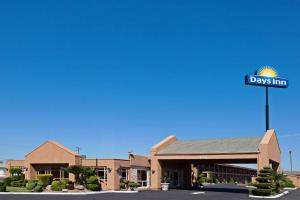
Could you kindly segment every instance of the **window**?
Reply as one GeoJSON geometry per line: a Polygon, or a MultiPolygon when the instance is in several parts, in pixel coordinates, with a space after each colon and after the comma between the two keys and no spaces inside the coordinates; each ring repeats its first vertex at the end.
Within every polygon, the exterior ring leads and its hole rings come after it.
{"type": "Polygon", "coordinates": [[[145,170],[137,170],[137,181],[139,185],[139,187],[146,187],[148,186],[147,181],[147,171],[145,170]]]}
{"type": "Polygon", "coordinates": [[[96,168],[96,173],[97,175],[100,179],[101,180],[107,181],[107,167],[100,167],[96,168]]]}
{"type": "Polygon", "coordinates": [[[123,180],[128,180],[128,169],[126,168],[121,168],[120,173],[122,181],[123,180]]]}
{"type": "Polygon", "coordinates": [[[38,176],[40,174],[51,174],[51,168],[38,168],[37,171],[38,176]]]}
{"type": "Polygon", "coordinates": [[[66,174],[64,170],[61,166],[60,168],[56,167],[50,168],[52,167],[39,167],[41,168],[37,168],[37,173],[38,175],[43,174],[52,174],[53,176],[53,180],[69,179],[67,178],[69,178],[69,174],[67,172],[66,174]]]}

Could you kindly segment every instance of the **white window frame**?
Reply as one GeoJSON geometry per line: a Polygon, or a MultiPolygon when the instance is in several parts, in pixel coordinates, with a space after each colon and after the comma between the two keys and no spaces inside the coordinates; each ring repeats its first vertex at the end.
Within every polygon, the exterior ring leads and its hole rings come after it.
{"type": "Polygon", "coordinates": [[[97,175],[100,179],[101,180],[106,182],[107,180],[107,176],[108,172],[107,167],[97,167],[95,170],[97,175]],[[100,177],[98,174],[98,172],[103,172],[104,173],[104,177],[100,177]]]}
{"type": "Polygon", "coordinates": [[[123,181],[124,180],[129,180],[129,169],[127,168],[121,168],[120,171],[120,177],[123,181]],[[125,170],[126,176],[126,178],[124,179],[124,177],[122,177],[122,174],[125,170]]]}
{"type": "Polygon", "coordinates": [[[148,177],[147,179],[148,174],[147,176],[147,170],[145,169],[137,169],[137,179],[137,183],[141,183],[140,187],[143,188],[149,187],[148,186],[148,179],[147,181],[148,177]],[[139,177],[139,171],[144,171],[146,174],[146,179],[144,180],[140,180],[138,179],[139,177]]]}

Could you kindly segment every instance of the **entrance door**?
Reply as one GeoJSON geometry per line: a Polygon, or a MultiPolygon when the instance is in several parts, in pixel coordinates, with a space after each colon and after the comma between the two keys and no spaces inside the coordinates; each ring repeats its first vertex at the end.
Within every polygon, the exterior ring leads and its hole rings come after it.
{"type": "Polygon", "coordinates": [[[170,187],[173,188],[178,188],[182,187],[182,182],[183,178],[182,175],[183,175],[181,170],[170,170],[169,173],[170,183],[170,187]]]}

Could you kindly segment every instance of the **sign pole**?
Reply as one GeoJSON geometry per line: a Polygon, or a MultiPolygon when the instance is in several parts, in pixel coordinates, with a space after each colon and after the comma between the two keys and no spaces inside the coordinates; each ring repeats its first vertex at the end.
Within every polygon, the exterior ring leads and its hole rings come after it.
{"type": "Polygon", "coordinates": [[[255,75],[246,75],[245,78],[245,84],[248,85],[258,86],[262,86],[266,88],[266,96],[265,115],[265,121],[266,131],[268,131],[270,127],[269,126],[269,87],[280,88],[288,88],[289,84],[289,80],[288,79],[279,77],[277,71],[273,68],[269,66],[266,66],[261,68],[256,71],[255,75]]]}
{"type": "Polygon", "coordinates": [[[266,113],[266,131],[270,130],[269,129],[269,97],[268,86],[266,86],[266,107],[265,105],[266,113]]]}

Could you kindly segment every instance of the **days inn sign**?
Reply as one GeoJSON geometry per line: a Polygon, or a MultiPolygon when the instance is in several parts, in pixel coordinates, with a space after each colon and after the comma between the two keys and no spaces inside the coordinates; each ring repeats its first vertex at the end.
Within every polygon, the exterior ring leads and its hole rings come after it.
{"type": "Polygon", "coordinates": [[[265,107],[266,113],[266,131],[269,130],[269,91],[268,93],[269,87],[283,88],[287,88],[289,86],[289,82],[288,79],[279,77],[277,72],[274,68],[267,66],[261,68],[256,71],[255,75],[246,75],[245,78],[245,83],[246,85],[263,86],[266,88],[266,103],[265,107]]]}
{"type": "Polygon", "coordinates": [[[278,77],[278,74],[275,69],[271,68],[273,67],[265,66],[267,67],[263,67],[256,71],[255,75],[246,75],[245,78],[245,83],[246,85],[250,85],[263,86],[270,87],[287,88],[289,84],[289,83],[288,79],[284,78],[278,77]]]}

